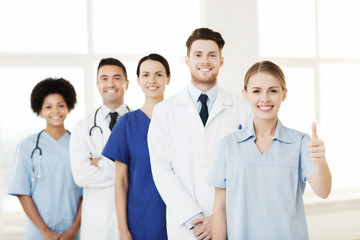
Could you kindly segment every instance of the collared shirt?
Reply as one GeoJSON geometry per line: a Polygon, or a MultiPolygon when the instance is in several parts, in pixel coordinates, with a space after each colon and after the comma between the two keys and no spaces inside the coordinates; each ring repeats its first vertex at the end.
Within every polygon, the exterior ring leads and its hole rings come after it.
{"type": "Polygon", "coordinates": [[[194,104],[199,114],[202,106],[202,105],[199,99],[199,96],[202,94],[206,94],[208,97],[207,103],[209,114],[211,111],[211,109],[215,101],[219,91],[219,88],[217,84],[209,90],[207,92],[203,92],[196,87],[191,83],[188,86],[188,91],[190,98],[194,104]]]}
{"type": "Polygon", "coordinates": [[[125,105],[127,104],[123,104],[121,105],[113,111],[111,109],[104,105],[102,105],[101,109],[100,107],[100,111],[102,111],[102,116],[105,116],[105,120],[109,125],[111,120],[110,116],[110,112],[118,112],[117,120],[123,115],[129,112],[129,108],[125,105]]]}
{"type": "Polygon", "coordinates": [[[261,154],[255,143],[256,136],[253,125],[228,135],[221,140],[213,165],[208,176],[207,183],[212,186],[226,189],[226,199],[227,231],[229,239],[308,239],[306,220],[302,196],[305,189],[306,183],[315,172],[315,164],[311,159],[307,144],[310,140],[309,135],[284,127],[278,119],[272,145],[265,153],[261,154]]]}

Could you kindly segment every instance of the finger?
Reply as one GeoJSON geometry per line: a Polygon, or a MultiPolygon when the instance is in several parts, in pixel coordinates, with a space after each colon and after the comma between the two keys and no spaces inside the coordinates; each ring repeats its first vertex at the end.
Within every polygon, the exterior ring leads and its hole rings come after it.
{"type": "Polygon", "coordinates": [[[203,221],[202,218],[204,217],[199,217],[201,218],[198,218],[192,221],[191,224],[195,225],[202,222],[203,221]]]}
{"type": "Polygon", "coordinates": [[[312,124],[312,135],[311,139],[312,141],[317,140],[318,140],[317,131],[316,124],[314,121],[312,124]]]}

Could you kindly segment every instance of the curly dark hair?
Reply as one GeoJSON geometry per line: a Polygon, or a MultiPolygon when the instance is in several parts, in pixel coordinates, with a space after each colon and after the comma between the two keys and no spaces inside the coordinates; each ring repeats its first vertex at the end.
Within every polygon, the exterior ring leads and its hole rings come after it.
{"type": "Polygon", "coordinates": [[[72,84],[68,81],[62,78],[48,78],[38,83],[33,89],[30,97],[31,103],[31,107],[34,113],[38,115],[40,114],[44,100],[48,95],[53,94],[61,94],[64,99],[66,103],[69,110],[70,111],[73,109],[77,101],[76,97],[76,93],[74,88],[72,84]]]}

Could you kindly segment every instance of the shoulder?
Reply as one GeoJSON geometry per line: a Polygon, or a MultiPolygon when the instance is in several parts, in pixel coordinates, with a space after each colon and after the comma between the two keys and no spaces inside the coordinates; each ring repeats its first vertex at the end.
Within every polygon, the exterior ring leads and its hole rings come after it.
{"type": "Polygon", "coordinates": [[[241,98],[224,90],[220,88],[219,91],[219,97],[223,99],[225,100],[223,101],[228,101],[233,104],[237,106],[242,106],[248,108],[249,108],[248,103],[241,98]]]}
{"type": "Polygon", "coordinates": [[[283,126],[282,127],[282,136],[287,138],[288,140],[293,142],[297,142],[305,140],[310,140],[310,136],[307,134],[298,130],[290,128],[283,126]]]}

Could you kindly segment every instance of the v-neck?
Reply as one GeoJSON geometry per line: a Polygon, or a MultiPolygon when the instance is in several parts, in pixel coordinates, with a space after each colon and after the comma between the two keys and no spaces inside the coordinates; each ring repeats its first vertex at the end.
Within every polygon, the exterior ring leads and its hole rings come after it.
{"type": "Polygon", "coordinates": [[[44,130],[42,134],[45,133],[49,139],[52,139],[50,140],[58,144],[59,144],[63,141],[65,140],[63,140],[69,133],[67,131],[57,140],[55,139],[49,134],[45,131],[44,130]]]}
{"type": "Polygon", "coordinates": [[[150,123],[151,119],[144,113],[146,112],[143,112],[139,107],[138,111],[139,109],[139,113],[140,111],[143,116],[144,114],[144,116],[150,123]]]}

